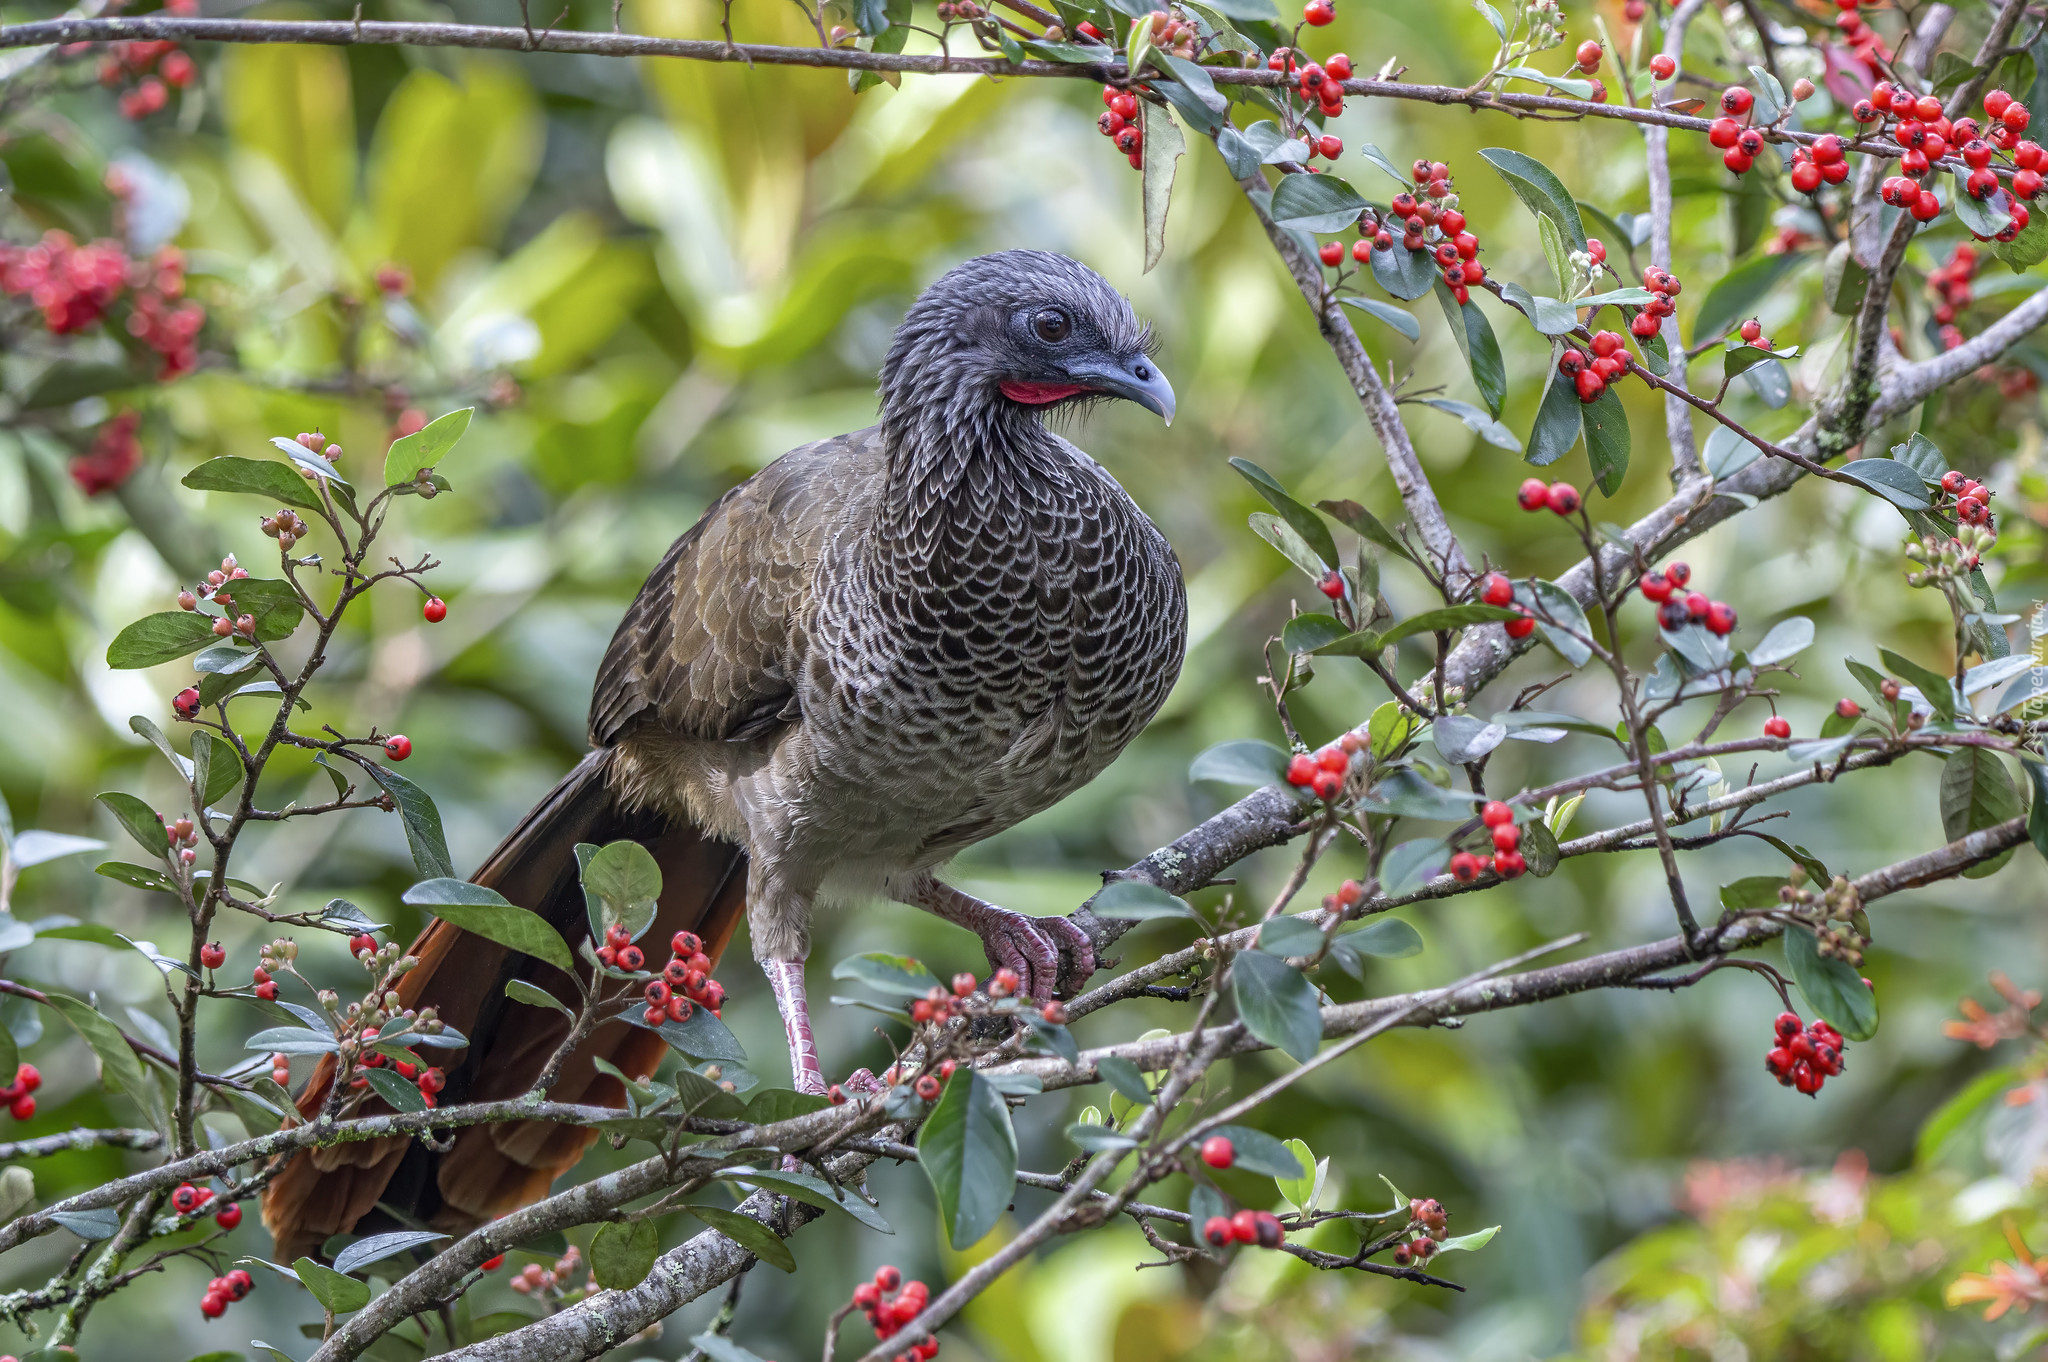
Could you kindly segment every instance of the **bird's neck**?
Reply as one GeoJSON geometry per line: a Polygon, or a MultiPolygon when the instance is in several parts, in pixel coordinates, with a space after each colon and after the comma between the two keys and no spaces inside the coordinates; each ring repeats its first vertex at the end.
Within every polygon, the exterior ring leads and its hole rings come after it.
{"type": "Polygon", "coordinates": [[[957,557],[968,570],[991,544],[1025,532],[1033,509],[1050,498],[1072,495],[1072,459],[1029,408],[1003,398],[958,387],[929,394],[911,410],[884,413],[883,429],[889,462],[879,549],[933,564],[957,557]]]}

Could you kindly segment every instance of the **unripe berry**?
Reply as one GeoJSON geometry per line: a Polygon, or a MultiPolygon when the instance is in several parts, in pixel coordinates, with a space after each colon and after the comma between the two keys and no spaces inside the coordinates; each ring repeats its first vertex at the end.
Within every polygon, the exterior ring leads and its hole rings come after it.
{"type": "Polygon", "coordinates": [[[1862,712],[1859,705],[1854,700],[1845,697],[1840,699],[1835,707],[1835,713],[1843,719],[1852,720],[1860,717],[1862,712]]]}

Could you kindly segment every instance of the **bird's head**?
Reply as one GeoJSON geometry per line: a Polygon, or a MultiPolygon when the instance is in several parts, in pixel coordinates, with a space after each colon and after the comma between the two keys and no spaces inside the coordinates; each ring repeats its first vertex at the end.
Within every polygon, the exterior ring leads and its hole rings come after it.
{"type": "Polygon", "coordinates": [[[882,374],[884,424],[908,425],[919,413],[963,401],[1005,407],[1020,414],[1048,411],[1072,402],[1114,397],[1134,401],[1171,422],[1176,405],[1173,390],[1151,357],[1151,335],[1125,299],[1094,271],[1065,256],[1019,249],[974,258],[948,272],[922,292],[895,337],[882,374]]]}

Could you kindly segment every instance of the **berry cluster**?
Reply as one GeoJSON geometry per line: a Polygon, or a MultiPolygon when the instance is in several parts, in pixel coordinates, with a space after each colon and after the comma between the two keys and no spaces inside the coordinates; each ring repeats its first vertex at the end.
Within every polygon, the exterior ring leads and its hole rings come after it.
{"type": "Polygon", "coordinates": [[[1877,123],[1888,115],[1895,119],[1890,134],[1902,149],[1899,175],[1886,178],[1879,189],[1882,202],[1907,210],[1916,220],[1931,221],[1943,208],[1935,191],[1922,183],[1943,155],[1956,150],[1968,169],[1964,190],[1979,201],[1990,201],[2003,192],[2000,177],[1992,167],[1994,156],[2004,152],[2014,167],[2008,200],[2011,221],[1996,237],[2004,242],[2014,239],[2030,220],[2029,210],[2019,199],[2033,200],[2043,189],[2042,169],[2048,158],[2041,145],[2020,137],[2031,118],[2027,108],[2002,89],[1988,92],[1983,100],[1988,122],[1981,126],[1975,118],[1947,119],[1938,98],[1879,82],[1868,98],[1855,105],[1854,116],[1864,123],[1877,123]]]}
{"type": "Polygon", "coordinates": [[[1867,25],[1858,11],[1861,0],[1834,0],[1839,11],[1836,21],[1838,32],[1848,45],[1851,54],[1870,72],[1873,79],[1881,78],[1893,55],[1878,33],[1867,25]]]}
{"type": "Polygon", "coordinates": [[[1943,474],[1939,484],[1943,494],[1955,498],[1954,511],[1959,521],[1965,525],[1994,529],[1992,515],[1988,503],[1993,491],[1957,470],[1951,469],[1943,474]]]}
{"type": "Polygon", "coordinates": [[[1364,747],[1364,742],[1357,734],[1348,732],[1339,739],[1314,753],[1298,753],[1292,756],[1286,770],[1286,779],[1290,785],[1311,789],[1319,799],[1333,801],[1342,791],[1347,778],[1364,747]]]}
{"type": "Polygon", "coordinates": [[[287,553],[309,532],[309,526],[290,508],[282,508],[273,516],[263,517],[260,523],[261,530],[266,536],[277,540],[281,551],[287,553]]]}
{"type": "MultiPolygon", "coordinates": [[[[1527,608],[1516,603],[1514,583],[1501,572],[1488,572],[1479,582],[1476,594],[1481,603],[1501,607],[1512,607],[1520,612],[1520,618],[1506,621],[1503,626],[1509,637],[1516,639],[1525,638],[1534,631],[1536,620],[1527,608]]],[[[1524,496],[1541,496],[1534,506],[1524,502],[1525,509],[1533,510],[1547,505],[1551,488],[1533,478],[1524,484],[1524,496]]],[[[1567,484],[1556,484],[1572,494],[1570,499],[1576,497],[1576,491],[1567,484]]]]}
{"type": "Polygon", "coordinates": [[[1962,525],[1955,537],[1927,536],[1908,540],[1902,549],[1906,558],[1925,566],[1906,574],[1907,584],[1916,587],[1953,583],[1968,576],[1979,567],[1983,553],[1996,542],[1996,534],[1988,521],[1982,525],[1962,525]]]}
{"type": "Polygon", "coordinates": [[[1523,511],[1534,512],[1547,509],[1560,516],[1567,516],[1576,513],[1582,505],[1582,499],[1576,488],[1568,482],[1546,483],[1539,478],[1524,479],[1517,490],[1517,503],[1523,511]]]}
{"type": "Polygon", "coordinates": [[[252,981],[256,996],[265,1001],[274,1001],[279,993],[279,986],[274,975],[289,968],[296,958],[298,950],[296,943],[288,938],[280,938],[265,945],[259,954],[258,964],[252,969],[252,981]]]}
{"type": "MultiPolygon", "coordinates": [[[[1594,334],[1589,343],[1592,357],[1572,344],[1564,347],[1557,362],[1559,372],[1572,380],[1577,397],[1585,405],[1597,400],[1611,381],[1627,371],[1631,364],[1623,338],[1618,332],[1604,330],[1594,334]]],[[[1637,316],[1639,321],[1652,315],[1647,307],[1637,316]]],[[[1654,321],[1649,330],[1654,333],[1654,321]]]]}
{"type": "Polygon", "coordinates": [[[1463,850],[1455,852],[1449,861],[1449,872],[1461,883],[1472,883],[1489,870],[1503,879],[1514,879],[1527,871],[1527,863],[1519,848],[1521,833],[1512,808],[1502,801],[1491,800],[1482,807],[1480,818],[1491,844],[1491,855],[1463,850]]]}
{"type": "MultiPolygon", "coordinates": [[[[657,1027],[668,1021],[681,1022],[689,1018],[695,1006],[702,1006],[718,1017],[726,996],[723,986],[709,976],[712,966],[701,939],[695,932],[679,931],[671,939],[672,956],[657,976],[644,985],[645,1008],[643,1018],[647,1025],[657,1027]]],[[[606,942],[595,952],[603,964],[628,973],[638,973],[646,967],[645,953],[617,923],[606,928],[606,942]]]]}
{"type": "Polygon", "coordinates": [[[1782,1085],[1811,1096],[1820,1091],[1826,1079],[1844,1072],[1844,1039],[1834,1027],[1819,1018],[1804,1026],[1796,1014],[1788,1011],[1780,1014],[1775,1021],[1776,1044],[1765,1057],[1766,1071],[1782,1085]]]}
{"type": "Polygon", "coordinates": [[[1790,177],[1794,189],[1803,194],[1815,195],[1823,184],[1838,185],[1846,180],[1849,171],[1843,140],[1835,134],[1825,134],[1811,144],[1797,146],[1793,152],[1790,177]]]}
{"type": "Polygon", "coordinates": [[[271,1056],[271,1078],[280,1087],[289,1089],[291,1079],[290,1064],[290,1056],[283,1052],[273,1052],[271,1056]]]}
{"type": "MultiPolygon", "coordinates": [[[[1643,341],[1654,335],[1660,328],[1663,320],[1676,314],[1673,298],[1682,292],[1682,281],[1670,271],[1653,264],[1644,268],[1641,285],[1653,294],[1651,301],[1643,305],[1630,324],[1631,333],[1643,341]]],[[[1605,248],[1597,239],[1589,238],[1588,247],[1597,265],[1605,260],[1605,248]]]]}
{"type": "MultiPolygon", "coordinates": [[[[1368,210],[1358,222],[1359,239],[1350,247],[1353,260],[1365,263],[1373,250],[1390,249],[1397,244],[1411,252],[1428,251],[1458,303],[1468,302],[1470,289],[1486,279],[1485,267],[1476,259],[1482,247],[1461,210],[1447,164],[1419,159],[1412,164],[1413,189],[1394,196],[1384,217],[1368,210]]],[[[1320,248],[1323,263],[1334,266],[1343,261],[1344,247],[1333,241],[1320,248]]]]}
{"type": "MultiPolygon", "coordinates": [[[[1303,114],[1318,110],[1326,120],[1341,114],[1344,107],[1344,92],[1341,84],[1353,76],[1353,65],[1347,54],[1337,53],[1320,63],[1313,60],[1302,60],[1307,54],[1283,46],[1274,50],[1267,58],[1267,69],[1284,73],[1287,85],[1304,106],[1303,114]]],[[[1311,138],[1312,151],[1316,145],[1311,138]]]]}
{"type": "MultiPolygon", "coordinates": [[[[254,1280],[246,1269],[236,1268],[224,1276],[215,1278],[209,1282],[200,1302],[201,1314],[208,1319],[215,1319],[223,1315],[231,1303],[242,1300],[253,1290],[254,1280]]],[[[230,1207],[235,1211],[239,1214],[239,1207],[230,1207]]]]}
{"type": "MultiPolygon", "coordinates": [[[[117,103],[122,117],[136,122],[167,107],[169,88],[188,88],[199,76],[197,64],[176,42],[168,40],[131,40],[109,44],[98,68],[98,81],[105,88],[124,87],[117,103]]],[[[197,0],[171,0],[164,7],[165,14],[186,16],[198,13],[197,0]]],[[[78,44],[65,50],[84,50],[89,44],[78,44]]]]}
{"type": "MultiPolygon", "coordinates": [[[[920,1024],[932,1023],[943,1026],[953,1019],[956,1014],[955,1000],[970,997],[976,989],[977,981],[974,974],[963,972],[953,976],[950,993],[944,987],[935,986],[922,998],[913,1001],[910,1012],[913,1023],[920,1024]]],[[[1006,982],[991,978],[991,988],[1006,982]]],[[[1015,991],[1013,986],[1004,992],[1015,991]]],[[[1015,971],[1008,971],[1013,977],[1015,971]]]]}
{"type": "Polygon", "coordinates": [[[1953,349],[1963,344],[1966,337],[1955,323],[1960,311],[1971,304],[1974,297],[1971,285],[1979,263],[1978,252],[1969,242],[1958,242],[1946,263],[1928,272],[1926,284],[1928,294],[1936,300],[1932,315],[1940,329],[1939,334],[1943,349],[1953,349]]]}
{"type": "MultiPolygon", "coordinates": [[[[530,1263],[510,1278],[507,1284],[515,1293],[545,1297],[568,1292],[572,1288],[567,1284],[583,1263],[581,1252],[575,1245],[570,1245],[550,1268],[538,1263],[530,1263]]],[[[594,1279],[586,1277],[584,1291],[594,1287],[594,1279]]]]}
{"type": "MultiPolygon", "coordinates": [[[[229,587],[230,583],[247,578],[250,573],[240,567],[234,555],[230,554],[221,560],[220,567],[209,572],[204,580],[178,593],[176,599],[180,610],[197,611],[201,602],[209,602],[221,612],[213,621],[213,634],[223,638],[236,637],[253,641],[256,627],[254,616],[246,613],[237,614],[235,601],[229,587]]],[[[191,718],[181,711],[180,718],[191,718]]]]}
{"type": "Polygon", "coordinates": [[[1097,126],[1102,135],[1111,139],[1118,150],[1125,153],[1132,169],[1142,168],[1142,131],[1138,124],[1138,102],[1135,93],[1112,86],[1103,86],[1102,96],[1107,110],[1099,117],[1097,126]]]}
{"type": "MultiPolygon", "coordinates": [[[[188,866],[196,861],[199,830],[192,817],[182,815],[164,824],[168,853],[175,854],[181,863],[188,866]]],[[[216,968],[225,961],[225,950],[216,943],[201,947],[202,964],[209,968],[216,968]]]]}
{"type": "Polygon", "coordinates": [[[10,1116],[19,1121],[25,1121],[32,1118],[36,1110],[36,1103],[33,1093],[40,1087],[41,1081],[40,1073],[33,1064],[20,1063],[13,1082],[0,1088],[0,1102],[6,1103],[10,1116]]]}
{"type": "Polygon", "coordinates": [[[125,330],[160,356],[159,380],[170,380],[197,367],[196,339],[205,319],[204,307],[193,301],[178,302],[184,291],[184,258],[177,248],[165,245],[148,258],[130,258],[118,242],[103,239],[82,246],[64,231],[51,230],[36,244],[23,247],[0,242],[0,293],[25,298],[42,313],[45,329],[58,336],[79,333],[104,318],[126,292],[132,294],[125,330]]]}
{"type": "Polygon", "coordinates": [[[137,434],[140,422],[139,413],[125,410],[97,428],[90,448],[69,460],[68,472],[75,484],[89,497],[121,487],[140,465],[143,452],[137,434]]]}
{"type": "Polygon", "coordinates": [[[1657,620],[1661,629],[1674,630],[1696,623],[1718,636],[1724,637],[1733,632],[1738,622],[1737,612],[1724,602],[1713,600],[1701,591],[1688,589],[1691,577],[1690,566],[1682,562],[1673,562],[1663,569],[1646,572],[1639,581],[1639,589],[1645,598],[1658,604],[1657,620]]]}
{"type": "Polygon", "coordinates": [[[1392,1255],[1394,1263],[1402,1268],[1434,1257],[1448,1228],[1448,1213],[1435,1198],[1415,1198],[1410,1203],[1410,1239],[1396,1246],[1392,1255]]]}
{"type": "MultiPolygon", "coordinates": [[[[863,1312],[879,1340],[889,1340],[924,1311],[929,1299],[928,1288],[920,1280],[905,1281],[897,1267],[886,1265],[876,1271],[872,1279],[857,1286],[852,1294],[852,1305],[863,1312]]],[[[891,1362],[928,1362],[940,1349],[936,1338],[925,1336],[894,1357],[891,1362]]]]}
{"type": "Polygon", "coordinates": [[[1277,1249],[1285,1240],[1285,1228],[1273,1212],[1261,1210],[1240,1209],[1231,1216],[1214,1215],[1204,1222],[1201,1230],[1202,1238],[1213,1247],[1222,1248],[1235,1244],[1277,1249]]]}
{"type": "Polygon", "coordinates": [[[437,1096],[446,1086],[446,1075],[440,1068],[425,1064],[411,1049],[405,1049],[405,1059],[388,1059],[386,1055],[371,1048],[379,1034],[380,1027],[370,1026],[360,1032],[356,1075],[351,1081],[351,1086],[360,1090],[370,1086],[366,1071],[384,1067],[388,1063],[399,1076],[416,1086],[427,1108],[436,1106],[437,1096]]]}

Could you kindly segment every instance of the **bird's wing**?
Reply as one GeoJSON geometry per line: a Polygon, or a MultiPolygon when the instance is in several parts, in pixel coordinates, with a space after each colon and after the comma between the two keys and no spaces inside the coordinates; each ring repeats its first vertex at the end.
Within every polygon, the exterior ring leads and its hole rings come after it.
{"type": "Polygon", "coordinates": [[[794,449],[719,499],[671,548],[624,616],[598,672],[589,719],[591,741],[598,746],[611,746],[639,723],[651,720],[676,733],[710,740],[756,737],[796,718],[793,670],[799,665],[816,566],[838,532],[869,515],[886,477],[886,452],[879,428],[870,428],[794,449]]]}

